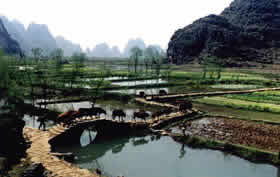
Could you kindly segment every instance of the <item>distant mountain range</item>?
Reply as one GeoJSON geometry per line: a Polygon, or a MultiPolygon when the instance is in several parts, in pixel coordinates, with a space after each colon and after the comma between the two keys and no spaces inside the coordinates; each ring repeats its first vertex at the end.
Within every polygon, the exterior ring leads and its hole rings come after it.
{"type": "Polygon", "coordinates": [[[98,57],[129,57],[131,54],[130,50],[134,47],[138,47],[143,50],[148,47],[152,47],[158,50],[159,52],[163,52],[164,50],[158,45],[151,45],[147,46],[143,40],[139,38],[135,39],[132,39],[128,40],[123,52],[121,53],[120,49],[116,46],[113,46],[111,49],[107,43],[102,43],[95,46],[95,48],[91,49],[87,49],[86,52],[89,55],[87,56],[98,57]]]}
{"type": "Polygon", "coordinates": [[[34,23],[30,24],[26,30],[23,24],[16,20],[11,20],[13,21],[8,20],[6,17],[2,16],[1,18],[7,30],[11,37],[12,38],[18,42],[21,48],[26,55],[31,55],[31,49],[34,48],[42,48],[46,56],[48,54],[57,48],[62,48],[64,51],[66,56],[70,56],[71,55],[75,52],[82,52],[81,48],[78,44],[74,44],[70,41],[63,38],[64,37],[59,37],[55,38],[50,32],[47,25],[36,24],[34,23]]]}
{"type": "MultiPolygon", "coordinates": [[[[94,48],[90,49],[89,48],[84,51],[81,48],[79,44],[74,44],[72,41],[68,40],[61,36],[54,37],[50,32],[47,25],[36,24],[34,23],[30,24],[26,29],[23,24],[16,20],[10,20],[4,16],[0,16],[0,21],[2,20],[4,27],[12,40],[16,41],[23,52],[27,55],[31,55],[32,48],[40,48],[44,50],[43,54],[48,55],[57,48],[63,49],[65,56],[70,56],[77,52],[85,52],[88,56],[93,57],[126,57],[130,56],[130,50],[136,46],[144,50],[147,47],[145,43],[142,39],[138,38],[139,39],[133,39],[129,40],[123,52],[123,54],[117,46],[109,47],[108,43],[103,43],[97,44],[94,48]]],[[[160,52],[164,50],[158,45],[151,45],[160,51],[160,52]]],[[[0,43],[0,46],[3,46],[3,44],[0,43]]]]}
{"type": "Polygon", "coordinates": [[[0,20],[0,49],[5,50],[3,51],[9,54],[16,54],[21,55],[23,54],[21,49],[18,43],[18,42],[11,38],[1,19],[0,20]]]}

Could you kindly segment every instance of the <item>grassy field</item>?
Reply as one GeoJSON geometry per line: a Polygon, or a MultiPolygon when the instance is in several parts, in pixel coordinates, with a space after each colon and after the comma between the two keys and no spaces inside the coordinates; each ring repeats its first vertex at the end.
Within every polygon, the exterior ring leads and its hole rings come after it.
{"type": "MultiPolygon", "coordinates": [[[[264,77],[264,76],[256,74],[238,73],[239,72],[234,73],[230,72],[222,72],[221,74],[221,78],[218,80],[245,80],[264,81],[268,81],[269,79],[264,77]]],[[[203,77],[203,72],[196,72],[178,71],[174,71],[171,73],[171,77],[177,78],[180,79],[184,79],[188,78],[193,79],[202,79],[203,77]]],[[[213,78],[217,78],[217,74],[215,72],[213,75],[213,78]]],[[[209,74],[207,74],[207,78],[209,78],[209,74]]]]}
{"type": "Polygon", "coordinates": [[[220,116],[245,120],[259,121],[263,122],[280,123],[280,118],[278,113],[264,112],[256,111],[252,110],[240,109],[234,109],[234,108],[218,106],[214,105],[210,105],[195,103],[194,106],[196,109],[201,110],[205,112],[210,115],[215,116],[220,116]]]}
{"type": "Polygon", "coordinates": [[[223,89],[236,90],[251,89],[255,89],[263,87],[258,85],[253,85],[237,84],[215,84],[217,85],[212,85],[211,88],[218,89],[223,89]]]}
{"type": "Polygon", "coordinates": [[[249,101],[235,99],[223,97],[218,96],[220,97],[208,97],[200,98],[195,100],[196,102],[205,104],[221,106],[239,109],[243,109],[257,111],[269,112],[276,113],[280,113],[280,105],[273,104],[269,103],[260,103],[249,101]]]}
{"type": "Polygon", "coordinates": [[[265,95],[265,93],[261,94],[257,93],[251,93],[253,94],[236,95],[228,95],[224,97],[233,99],[246,101],[260,103],[264,103],[280,105],[280,95],[265,95]]]}

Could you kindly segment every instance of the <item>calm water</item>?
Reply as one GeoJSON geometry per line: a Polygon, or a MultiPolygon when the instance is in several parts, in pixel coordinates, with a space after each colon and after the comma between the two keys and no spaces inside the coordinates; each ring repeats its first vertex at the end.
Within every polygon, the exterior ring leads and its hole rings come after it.
{"type": "Polygon", "coordinates": [[[122,175],[126,177],[141,177],[145,176],[150,177],[280,177],[279,171],[280,170],[273,166],[265,164],[255,164],[247,161],[235,156],[225,154],[219,151],[192,149],[175,142],[169,137],[161,137],[160,139],[152,138],[151,136],[134,138],[123,138],[100,144],[88,144],[88,132],[84,132],[81,139],[81,143],[85,146],[61,147],[60,146],[59,151],[66,152],[73,152],[78,156],[78,160],[74,162],[82,168],[86,168],[92,170],[99,168],[104,172],[106,176],[115,176],[122,175]]]}
{"type": "MultiPolygon", "coordinates": [[[[104,78],[104,80],[113,81],[115,80],[128,79],[128,77],[123,77],[115,76],[113,77],[108,77],[104,78]]],[[[99,80],[102,78],[86,78],[88,79],[83,79],[86,81],[99,80]]]]}
{"type": "Polygon", "coordinates": [[[150,95],[153,94],[159,94],[160,89],[161,90],[165,90],[168,94],[169,93],[169,89],[167,88],[149,88],[145,89],[133,89],[117,90],[113,90],[108,92],[123,93],[127,94],[140,95],[138,94],[142,91],[146,92],[144,93],[150,95]]]}

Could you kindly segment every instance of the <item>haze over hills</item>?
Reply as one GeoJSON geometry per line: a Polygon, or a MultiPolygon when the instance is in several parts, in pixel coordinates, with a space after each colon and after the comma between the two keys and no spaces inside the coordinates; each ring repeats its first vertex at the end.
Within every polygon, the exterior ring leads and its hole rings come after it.
{"type": "Polygon", "coordinates": [[[78,53],[82,52],[82,50],[79,44],[75,44],[71,42],[73,41],[68,40],[61,36],[58,36],[55,38],[56,40],[57,47],[63,49],[65,57],[66,56],[70,56],[74,54],[72,53],[78,52],[78,53]]]}
{"type": "MultiPolygon", "coordinates": [[[[77,52],[84,52],[91,57],[126,57],[130,56],[130,49],[136,46],[142,49],[146,49],[146,45],[143,40],[139,38],[135,39],[130,39],[127,44],[123,52],[116,46],[111,47],[106,43],[102,43],[98,44],[92,49],[89,48],[83,51],[79,44],[75,44],[71,41],[66,39],[62,36],[54,37],[49,30],[47,25],[36,24],[34,23],[30,24],[26,30],[23,24],[16,20],[10,20],[3,16],[0,17],[2,19],[5,26],[12,39],[16,40],[20,46],[23,52],[27,55],[31,55],[32,48],[42,48],[44,52],[43,54],[47,55],[57,48],[63,49],[65,56],[70,56],[77,52]]],[[[159,45],[151,45],[160,51],[163,51],[159,45]]]]}
{"type": "Polygon", "coordinates": [[[2,19],[4,24],[7,29],[7,30],[11,37],[17,41],[22,49],[26,55],[31,55],[31,49],[34,48],[42,48],[46,56],[48,54],[57,48],[61,48],[65,51],[65,55],[68,56],[72,55],[75,52],[81,52],[81,49],[79,45],[75,44],[74,44],[70,41],[67,40],[62,37],[59,37],[55,38],[50,32],[47,25],[36,24],[34,23],[30,24],[25,30],[25,26],[16,20],[9,21],[6,17],[2,16],[0,18],[2,19]]]}
{"type": "Polygon", "coordinates": [[[11,38],[4,25],[1,19],[0,20],[0,49],[1,49],[5,50],[3,51],[9,54],[15,54],[22,55],[22,52],[20,47],[18,43],[18,42],[11,38]]]}
{"type": "Polygon", "coordinates": [[[148,47],[152,47],[156,49],[161,53],[165,51],[158,45],[146,45],[143,39],[139,38],[135,38],[137,39],[129,39],[123,52],[122,53],[118,47],[119,46],[113,46],[112,48],[106,43],[97,44],[94,49],[86,49],[86,54],[87,52],[88,56],[95,57],[129,57],[131,54],[130,50],[134,47],[138,47],[143,50],[148,47]]]}

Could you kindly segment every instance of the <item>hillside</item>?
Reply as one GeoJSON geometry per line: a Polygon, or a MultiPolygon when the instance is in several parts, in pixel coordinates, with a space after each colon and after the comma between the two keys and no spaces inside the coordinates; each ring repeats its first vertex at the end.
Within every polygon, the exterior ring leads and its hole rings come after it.
{"type": "Polygon", "coordinates": [[[168,56],[174,63],[179,64],[192,62],[195,60],[202,62],[205,56],[215,56],[222,59],[223,64],[230,66],[239,66],[245,63],[251,62],[266,63],[272,63],[280,58],[280,5],[280,1],[276,0],[236,0],[231,3],[230,7],[226,8],[220,15],[210,15],[200,19],[182,29],[176,31],[170,40],[167,52],[168,56]]]}
{"type": "Polygon", "coordinates": [[[1,19],[0,20],[0,49],[1,47],[4,51],[5,52],[9,54],[15,54],[22,55],[22,52],[19,45],[16,41],[11,38],[4,25],[1,19]]]}

